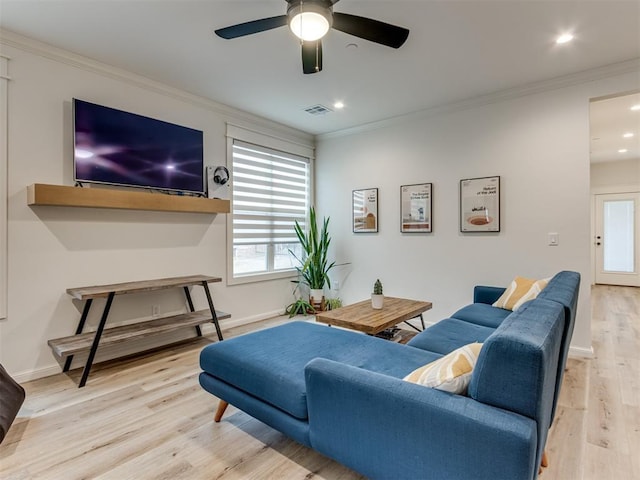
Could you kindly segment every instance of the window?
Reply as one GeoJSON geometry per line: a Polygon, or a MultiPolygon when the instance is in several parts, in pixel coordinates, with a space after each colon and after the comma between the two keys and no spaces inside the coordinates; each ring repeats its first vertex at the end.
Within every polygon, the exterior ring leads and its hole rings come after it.
{"type": "Polygon", "coordinates": [[[290,275],[297,263],[289,250],[294,251],[299,258],[302,252],[294,230],[295,220],[305,229],[310,200],[310,158],[232,139],[232,184],[233,196],[231,217],[232,239],[232,274],[229,278],[251,280],[259,278],[271,278],[290,275]]]}

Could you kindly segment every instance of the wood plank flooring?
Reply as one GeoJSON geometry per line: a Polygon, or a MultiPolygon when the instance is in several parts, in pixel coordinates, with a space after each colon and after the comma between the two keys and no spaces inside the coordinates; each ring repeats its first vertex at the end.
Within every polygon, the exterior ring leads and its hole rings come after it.
{"type": "MultiPolygon", "coordinates": [[[[212,422],[217,400],[201,389],[197,381],[199,351],[209,340],[200,339],[133,358],[96,365],[86,388],[77,389],[78,370],[26,383],[27,400],[0,449],[0,478],[5,480],[48,479],[257,479],[286,479],[355,480],[363,477],[333,461],[300,445],[231,406],[220,424],[212,422]]],[[[539,476],[543,480],[640,480],[640,338],[640,288],[597,286],[592,290],[593,314],[592,330],[595,355],[591,360],[569,359],[556,417],[547,445],[550,466],[539,476]]],[[[286,316],[225,331],[225,338],[287,321],[286,316]]]]}
{"type": "Polygon", "coordinates": [[[590,360],[569,358],[555,418],[547,444],[547,449],[550,465],[539,478],[543,480],[640,480],[640,465],[638,453],[640,449],[640,288],[598,285],[592,288],[592,343],[594,350],[594,358],[590,360]]]}

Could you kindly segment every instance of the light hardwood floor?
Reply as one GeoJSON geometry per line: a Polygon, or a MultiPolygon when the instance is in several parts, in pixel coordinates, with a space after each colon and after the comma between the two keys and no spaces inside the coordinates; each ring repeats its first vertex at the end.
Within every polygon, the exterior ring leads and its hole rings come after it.
{"type": "MultiPolygon", "coordinates": [[[[360,475],[290,440],[256,420],[230,406],[220,424],[212,422],[217,400],[201,389],[197,380],[199,351],[208,341],[202,339],[130,359],[96,365],[86,387],[78,390],[76,383],[79,370],[26,383],[27,400],[0,450],[0,476],[3,480],[48,479],[304,479],[347,480],[362,479],[360,475]]],[[[543,480],[640,480],[640,288],[598,286],[593,288],[593,317],[592,330],[595,355],[591,360],[569,359],[556,417],[547,445],[550,466],[539,476],[543,480]]],[[[257,327],[253,325],[226,331],[228,338],[257,327]]],[[[274,325],[287,320],[281,318],[260,323],[261,327],[274,325]]]]}

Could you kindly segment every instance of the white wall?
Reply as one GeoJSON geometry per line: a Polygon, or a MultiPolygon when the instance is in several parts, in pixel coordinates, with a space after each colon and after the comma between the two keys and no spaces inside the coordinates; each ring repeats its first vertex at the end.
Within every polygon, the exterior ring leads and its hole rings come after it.
{"type": "Polygon", "coordinates": [[[385,294],[433,301],[434,309],[426,314],[426,321],[436,321],[446,317],[472,300],[472,289],[475,284],[505,285],[516,275],[538,278],[550,276],[563,269],[579,271],[583,276],[576,327],[572,342],[573,352],[587,354],[591,351],[590,320],[590,290],[589,99],[600,95],[637,88],[638,74],[634,72],[600,80],[488,104],[431,115],[427,112],[340,134],[323,136],[317,140],[316,159],[317,202],[319,214],[331,216],[331,230],[337,260],[351,262],[350,273],[342,283],[340,295],[347,303],[367,298],[377,277],[383,282],[385,294]],[[459,234],[459,179],[501,175],[502,198],[502,231],[498,234],[459,234]],[[433,234],[400,234],[400,184],[433,182],[433,234]],[[353,234],[351,223],[351,190],[379,187],[380,232],[376,234],[353,234]],[[559,232],[560,246],[547,246],[548,232],[559,232]]]}
{"type": "Polygon", "coordinates": [[[632,160],[605,162],[595,163],[591,165],[591,188],[599,193],[604,193],[609,187],[622,188],[627,186],[633,187],[637,190],[640,185],[640,159],[630,159],[632,160]]]}
{"type": "MultiPolygon", "coordinates": [[[[426,315],[427,320],[437,321],[471,300],[472,286],[478,283],[504,285],[516,274],[542,277],[563,269],[579,270],[585,277],[573,345],[579,351],[589,351],[589,217],[588,98],[637,88],[637,72],[562,89],[449,113],[416,115],[371,129],[320,138],[316,164],[318,213],[332,216],[331,229],[337,260],[352,263],[335,274],[342,286],[341,295],[347,303],[367,297],[377,276],[384,282],[386,294],[428,299],[434,302],[434,310],[426,315]],[[500,174],[503,188],[503,231],[497,235],[463,235],[458,232],[458,181],[462,178],[500,174]],[[429,235],[399,234],[399,185],[418,182],[434,182],[434,233],[429,235]],[[380,187],[380,233],[373,235],[351,234],[351,189],[380,187]],[[560,247],[546,247],[546,232],[560,232],[560,247]]],[[[71,98],[76,97],[204,130],[207,165],[225,163],[225,121],[256,127],[280,137],[311,143],[310,136],[117,70],[25,40],[5,39],[2,53],[9,57],[8,221],[8,317],[0,322],[0,362],[21,381],[60,371],[46,340],[73,333],[82,308],[64,293],[69,287],[197,273],[224,276],[226,227],[224,216],[26,206],[26,186],[33,183],[72,184],[71,98]]],[[[211,285],[216,306],[244,322],[280,310],[292,297],[288,280],[227,287],[225,283],[211,285]]],[[[183,300],[179,290],[165,295],[152,294],[117,298],[111,320],[121,322],[149,315],[151,304],[160,304],[162,312],[183,309],[183,300]]],[[[197,291],[196,308],[205,308],[204,297],[197,291]]],[[[96,323],[101,305],[98,301],[90,322],[96,323]]]]}
{"type": "MultiPolygon", "coordinates": [[[[27,206],[26,186],[33,183],[73,184],[72,159],[71,99],[75,97],[202,130],[205,134],[205,164],[217,165],[226,163],[225,122],[254,127],[267,133],[312,145],[311,136],[172,89],[142,78],[13,36],[1,49],[11,59],[9,63],[8,191],[8,318],[0,322],[0,362],[21,381],[61,371],[47,345],[47,340],[73,334],[83,307],[65,294],[66,288],[199,273],[224,277],[226,270],[226,215],[212,215],[27,206]]],[[[282,311],[292,297],[288,279],[257,284],[231,286],[221,283],[211,285],[216,307],[232,314],[234,320],[249,320],[282,311]]],[[[115,298],[110,325],[151,315],[151,304],[160,304],[161,313],[184,310],[184,299],[181,290],[156,293],[115,298]]],[[[195,288],[196,308],[206,308],[206,300],[200,288],[195,288]]],[[[103,302],[98,301],[89,322],[97,323],[103,302]]],[[[174,338],[194,335],[190,329],[174,338]]],[[[100,357],[110,356],[111,352],[105,350],[100,357]]]]}

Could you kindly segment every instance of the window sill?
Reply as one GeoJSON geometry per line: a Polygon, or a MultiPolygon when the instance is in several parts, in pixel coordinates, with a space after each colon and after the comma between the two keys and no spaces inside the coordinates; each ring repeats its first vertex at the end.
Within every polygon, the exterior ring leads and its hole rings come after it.
{"type": "Polygon", "coordinates": [[[297,278],[297,270],[287,270],[285,271],[251,274],[233,277],[230,274],[227,280],[227,285],[237,285],[284,279],[289,278],[293,279],[297,278]]]}

